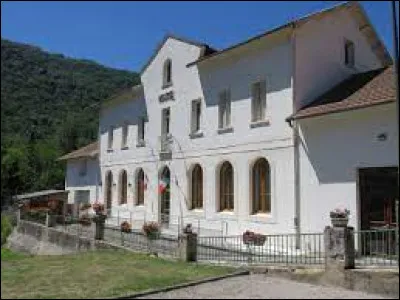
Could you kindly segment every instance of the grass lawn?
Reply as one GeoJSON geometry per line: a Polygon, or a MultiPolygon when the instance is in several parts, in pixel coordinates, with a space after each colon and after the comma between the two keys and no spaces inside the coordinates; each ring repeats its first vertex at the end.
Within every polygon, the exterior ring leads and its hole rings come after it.
{"type": "Polygon", "coordinates": [[[106,250],[59,256],[30,256],[14,253],[6,249],[1,249],[1,298],[64,298],[84,298],[105,297],[123,295],[129,292],[135,292],[157,287],[161,287],[203,278],[225,274],[233,271],[234,269],[225,267],[209,266],[169,261],[144,255],[127,252],[120,250],[106,250]]]}

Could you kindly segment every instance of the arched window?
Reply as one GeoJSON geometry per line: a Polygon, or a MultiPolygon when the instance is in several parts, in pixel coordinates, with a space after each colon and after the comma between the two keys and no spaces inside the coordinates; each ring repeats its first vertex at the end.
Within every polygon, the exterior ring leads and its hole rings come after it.
{"type": "Polygon", "coordinates": [[[220,169],[220,180],[219,184],[220,200],[220,211],[222,211],[226,210],[230,211],[234,209],[234,188],[233,173],[233,169],[232,165],[228,162],[227,161],[222,164],[222,165],[220,169]]]}
{"type": "Polygon", "coordinates": [[[163,87],[166,87],[172,85],[172,61],[169,59],[168,59],[164,62],[163,71],[163,87]]]}
{"type": "Polygon", "coordinates": [[[120,174],[120,180],[119,184],[120,190],[119,196],[120,194],[119,204],[126,204],[127,202],[127,172],[124,170],[122,170],[120,174]]]}
{"type": "Polygon", "coordinates": [[[138,173],[137,171],[136,182],[136,205],[144,205],[144,192],[146,188],[146,184],[147,184],[145,180],[145,175],[143,169],[139,169],[138,173]]]}
{"type": "Polygon", "coordinates": [[[105,187],[106,205],[105,209],[106,207],[108,214],[111,212],[112,200],[112,190],[113,180],[113,176],[111,171],[106,172],[105,187]]]}
{"type": "Polygon", "coordinates": [[[268,161],[263,158],[259,158],[255,163],[253,167],[252,174],[252,214],[261,213],[271,213],[271,187],[270,180],[271,182],[270,173],[270,167],[268,161]]]}
{"type": "Polygon", "coordinates": [[[199,209],[203,208],[203,175],[201,166],[197,163],[192,170],[191,179],[191,193],[192,209],[199,209]]]}

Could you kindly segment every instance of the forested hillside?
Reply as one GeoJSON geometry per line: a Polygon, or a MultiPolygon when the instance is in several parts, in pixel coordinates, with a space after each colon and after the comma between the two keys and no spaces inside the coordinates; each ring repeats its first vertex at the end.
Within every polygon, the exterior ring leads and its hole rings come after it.
{"type": "Polygon", "coordinates": [[[10,195],[43,189],[63,188],[64,182],[64,164],[55,160],[63,154],[76,149],[95,140],[97,136],[98,116],[98,103],[104,100],[119,90],[138,83],[140,78],[136,73],[108,68],[91,61],[67,58],[59,54],[50,54],[37,47],[13,42],[2,39],[1,44],[1,197],[2,203],[6,202],[10,195]]]}

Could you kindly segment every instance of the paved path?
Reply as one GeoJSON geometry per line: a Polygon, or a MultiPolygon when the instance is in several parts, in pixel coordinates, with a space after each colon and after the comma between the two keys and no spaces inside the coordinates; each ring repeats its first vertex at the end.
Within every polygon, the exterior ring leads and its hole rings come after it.
{"type": "Polygon", "coordinates": [[[358,299],[389,299],[384,297],[361,292],[351,291],[340,288],[320,286],[297,282],[275,277],[270,277],[260,274],[254,274],[254,275],[234,277],[222,280],[202,284],[195,286],[158,294],[155,294],[141,297],[140,299],[171,299],[175,298],[182,299],[244,299],[251,299],[255,298],[262,299],[358,299]]]}

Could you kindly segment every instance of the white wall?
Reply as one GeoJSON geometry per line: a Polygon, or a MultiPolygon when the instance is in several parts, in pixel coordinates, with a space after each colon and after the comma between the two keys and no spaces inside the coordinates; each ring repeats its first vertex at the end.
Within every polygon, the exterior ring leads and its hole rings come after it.
{"type": "Polygon", "coordinates": [[[347,11],[341,10],[318,20],[311,20],[295,31],[295,47],[296,51],[295,62],[296,66],[295,71],[295,101],[297,109],[309,103],[324,92],[352,74],[366,71],[382,67],[381,63],[371,49],[364,36],[359,30],[357,24],[347,11]],[[355,46],[355,64],[354,68],[350,68],[344,65],[344,43],[345,39],[351,40],[355,46]]]}
{"type": "Polygon", "coordinates": [[[93,203],[96,201],[96,197],[101,199],[101,188],[97,186],[101,179],[100,172],[99,161],[97,157],[96,158],[92,158],[72,159],[67,161],[66,176],[65,185],[65,189],[70,191],[68,195],[68,203],[73,205],[75,197],[75,191],[80,190],[90,190],[90,202],[93,203]],[[79,173],[83,159],[87,161],[87,170],[86,175],[80,175],[79,173]]]}
{"type": "Polygon", "coordinates": [[[299,121],[301,132],[302,144],[300,148],[301,218],[301,228],[303,232],[321,232],[325,226],[330,225],[329,212],[340,205],[351,210],[351,215],[349,224],[357,229],[358,225],[359,207],[357,203],[357,168],[370,167],[397,166],[397,137],[395,104],[390,104],[307,119],[299,121]],[[376,137],[381,133],[387,133],[388,137],[387,141],[378,141],[376,137]]]}
{"type": "Polygon", "coordinates": [[[245,229],[252,229],[263,233],[293,232],[294,203],[292,131],[283,119],[292,113],[292,100],[290,43],[286,37],[275,47],[264,41],[255,48],[249,49],[240,59],[226,60],[205,67],[199,71],[196,66],[188,68],[187,64],[197,59],[200,53],[200,48],[172,39],[167,41],[153,61],[142,75],[145,97],[145,102],[140,99],[135,99],[104,109],[100,118],[101,151],[100,159],[104,190],[106,172],[111,170],[113,174],[113,211],[120,210],[120,216],[159,220],[158,173],[164,165],[169,165],[171,173],[171,222],[177,224],[179,216],[183,214],[185,223],[192,221],[194,228],[198,225],[230,234],[242,233],[245,229]],[[272,214],[261,216],[250,216],[250,166],[258,157],[265,157],[271,165],[272,189],[272,214]],[[235,211],[231,213],[220,213],[216,211],[217,205],[216,170],[224,160],[229,160],[233,165],[235,177],[235,211]],[[257,128],[250,128],[251,113],[250,96],[250,85],[259,80],[267,80],[267,117],[271,125],[257,128]],[[197,162],[203,167],[204,185],[204,208],[200,211],[189,211],[186,204],[189,192],[188,181],[188,171],[197,162]],[[233,133],[218,134],[218,113],[216,103],[216,95],[228,85],[231,89],[232,105],[231,113],[233,133]],[[173,157],[171,161],[159,161],[158,137],[161,133],[161,111],[163,107],[170,107],[171,111],[170,131],[173,136],[173,157]],[[203,138],[190,139],[190,122],[191,100],[202,98],[202,124],[203,138]],[[145,196],[145,206],[134,206],[136,191],[134,178],[138,168],[143,168],[150,181],[145,196]],[[149,122],[146,125],[146,148],[136,148],[137,118],[142,112],[147,112],[149,122]],[[119,174],[123,168],[128,172],[128,204],[118,206],[119,183],[119,174]],[[164,62],[169,57],[172,61],[172,87],[162,90],[162,70],[164,62]],[[128,141],[129,149],[121,150],[121,126],[124,120],[130,122],[128,141]],[[106,131],[111,123],[117,126],[114,136],[114,145],[112,153],[106,152],[107,140],[106,131]],[[175,94],[175,101],[159,102],[159,95],[172,90],[175,94]],[[174,179],[178,178],[178,187],[174,179]]]}

